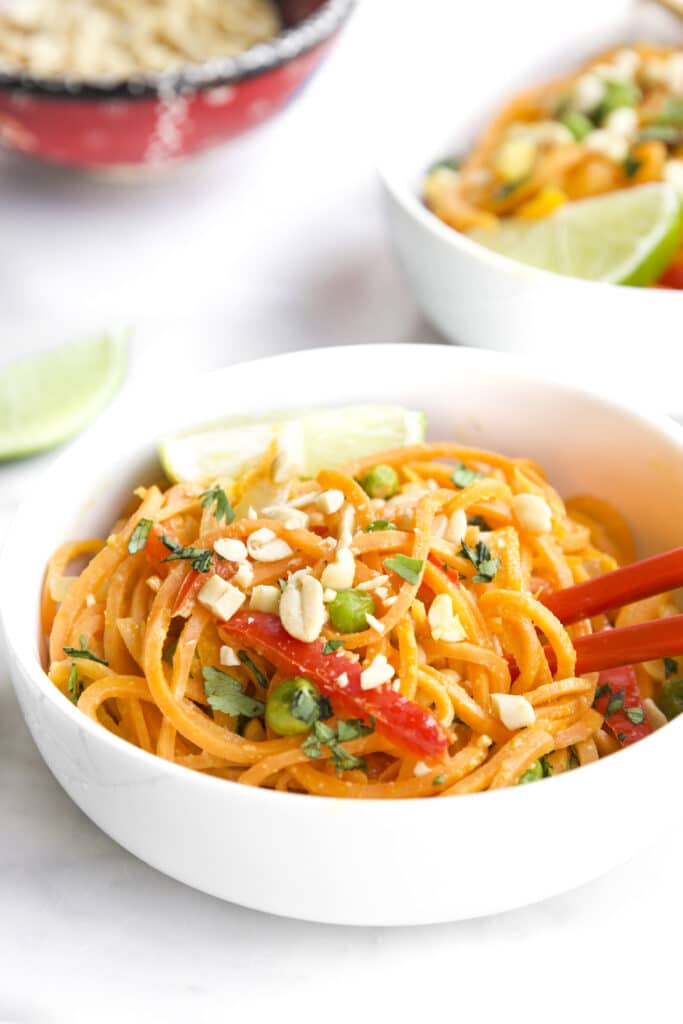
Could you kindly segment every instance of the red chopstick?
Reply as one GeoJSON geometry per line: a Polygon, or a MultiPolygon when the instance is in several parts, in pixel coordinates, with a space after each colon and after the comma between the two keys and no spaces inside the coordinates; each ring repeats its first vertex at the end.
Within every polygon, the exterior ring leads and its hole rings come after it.
{"type": "Polygon", "coordinates": [[[545,605],[564,624],[570,624],[584,618],[589,618],[606,611],[618,608],[630,603],[683,586],[683,546],[659,555],[636,562],[580,584],[554,592],[541,599],[545,605]]]}
{"type": "MultiPolygon", "coordinates": [[[[594,634],[577,638],[572,642],[577,654],[575,669],[576,676],[641,662],[683,655],[683,614],[614,629],[607,629],[594,634]]],[[[548,645],[543,649],[551,671],[555,672],[557,664],[554,650],[548,645]]],[[[518,676],[518,668],[511,662],[511,674],[513,679],[518,676]]]]}

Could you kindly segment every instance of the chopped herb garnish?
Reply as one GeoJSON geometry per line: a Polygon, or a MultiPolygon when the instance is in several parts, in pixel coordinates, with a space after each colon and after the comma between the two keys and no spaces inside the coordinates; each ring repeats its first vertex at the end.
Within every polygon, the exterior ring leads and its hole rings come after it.
{"type": "Polygon", "coordinates": [[[472,469],[463,463],[459,461],[455,466],[451,474],[451,480],[457,488],[462,489],[466,487],[476,480],[482,478],[484,474],[472,469]]]}
{"type": "Polygon", "coordinates": [[[523,183],[526,179],[526,177],[514,181],[506,182],[500,185],[495,189],[494,196],[494,200],[504,200],[515,192],[523,183]]]}
{"type": "Polygon", "coordinates": [[[611,693],[611,689],[609,685],[605,683],[598,686],[595,692],[595,701],[599,700],[603,696],[606,694],[611,693]]]}
{"type": "Polygon", "coordinates": [[[207,573],[211,566],[212,553],[210,549],[197,548],[193,547],[185,547],[179,544],[167,536],[161,536],[161,542],[173,553],[163,560],[165,562],[176,560],[188,560],[192,568],[196,571],[202,573],[207,573]]]}
{"type": "Polygon", "coordinates": [[[622,732],[618,732],[620,733],[617,733],[617,739],[622,743],[624,742],[626,738],[626,734],[622,732]]]}
{"type": "Polygon", "coordinates": [[[487,521],[481,515],[475,514],[467,517],[467,522],[469,526],[476,526],[483,530],[488,531],[490,527],[487,521]]]}
{"type": "Polygon", "coordinates": [[[661,111],[654,120],[654,124],[663,125],[665,124],[683,127],[683,98],[676,96],[668,96],[661,111]]]}
{"type": "Polygon", "coordinates": [[[330,718],[333,712],[329,699],[320,695],[316,697],[308,687],[300,686],[293,695],[289,708],[291,714],[297,719],[311,726],[319,720],[330,718]]]}
{"type": "Polygon", "coordinates": [[[568,749],[569,750],[568,769],[576,768],[580,766],[580,760],[577,753],[575,746],[571,745],[568,749]]]}
{"type": "Polygon", "coordinates": [[[668,145],[674,145],[678,143],[681,138],[681,129],[671,124],[651,124],[641,130],[639,134],[639,141],[660,141],[668,145]]]}
{"type": "Polygon", "coordinates": [[[459,555],[466,558],[473,564],[477,571],[473,578],[473,582],[489,583],[494,579],[499,567],[500,563],[499,559],[492,556],[488,547],[483,541],[479,541],[474,549],[463,540],[459,555]]]}
{"type": "Polygon", "coordinates": [[[80,648],[63,647],[63,652],[69,657],[90,660],[108,667],[108,661],[96,655],[88,649],[85,636],[81,635],[79,639],[80,648]]]}
{"type": "Polygon", "coordinates": [[[540,761],[543,773],[543,777],[549,777],[553,775],[553,769],[546,755],[544,755],[539,759],[540,761]]]}
{"type": "Polygon", "coordinates": [[[623,709],[624,705],[625,693],[625,689],[621,689],[612,695],[608,703],[606,711],[606,716],[608,717],[623,709]]]}
{"type": "Polygon", "coordinates": [[[153,520],[144,518],[138,521],[130,537],[127,548],[129,554],[133,555],[144,549],[146,546],[150,530],[153,524],[153,520]]]}
{"type": "Polygon", "coordinates": [[[667,679],[676,674],[678,670],[678,665],[676,659],[668,657],[665,657],[663,660],[665,673],[665,678],[667,679]]]}
{"type": "Polygon", "coordinates": [[[208,509],[214,506],[214,517],[218,523],[223,519],[228,526],[235,519],[235,513],[227,496],[223,488],[215,484],[212,488],[204,492],[200,495],[202,508],[208,509]]]}
{"type": "Polygon", "coordinates": [[[172,664],[175,653],[178,645],[179,637],[175,636],[170,639],[163,652],[162,659],[166,664],[172,664]]]}
{"type": "Polygon", "coordinates": [[[630,154],[623,160],[622,165],[623,171],[627,178],[631,178],[635,176],[642,166],[642,160],[630,154]]]}
{"type": "Polygon", "coordinates": [[[282,578],[278,578],[278,584],[281,591],[282,592],[284,592],[288,584],[286,579],[282,578]]]}
{"type": "Polygon", "coordinates": [[[432,786],[439,786],[443,785],[446,779],[446,775],[442,773],[435,777],[432,782],[432,786]]]}
{"type": "Polygon", "coordinates": [[[372,532],[390,530],[396,530],[397,528],[393,523],[385,519],[379,519],[370,523],[364,528],[364,532],[372,532]]]}
{"type": "Polygon", "coordinates": [[[251,697],[245,694],[242,682],[219,669],[212,667],[204,667],[202,671],[204,683],[204,689],[209,705],[214,709],[232,716],[237,715],[247,718],[254,718],[262,716],[265,710],[264,702],[251,697]]]}
{"type": "Polygon", "coordinates": [[[645,712],[643,708],[638,706],[625,709],[625,715],[633,725],[641,725],[645,719],[645,712]]]}
{"type": "Polygon", "coordinates": [[[328,655],[333,653],[340,648],[344,646],[344,642],[340,640],[327,640],[324,645],[322,650],[323,655],[328,655]]]}
{"type": "Polygon", "coordinates": [[[383,564],[387,568],[395,572],[413,586],[418,584],[423,566],[423,561],[406,556],[407,555],[399,554],[392,557],[385,559],[383,564]]]}
{"type": "Polygon", "coordinates": [[[321,744],[326,745],[330,751],[335,769],[343,771],[365,767],[363,759],[352,755],[339,744],[370,734],[374,731],[374,719],[367,726],[361,719],[350,719],[346,721],[338,720],[336,729],[322,721],[314,721],[311,733],[303,743],[301,749],[311,759],[318,759],[321,755],[321,744]]]}
{"type": "Polygon", "coordinates": [[[83,686],[78,677],[78,674],[76,666],[72,664],[68,680],[67,687],[69,696],[72,702],[76,705],[83,691],[83,686]]]}
{"type": "Polygon", "coordinates": [[[428,172],[429,173],[439,169],[458,170],[463,162],[459,159],[454,157],[447,157],[437,161],[429,167],[428,172]]]}
{"type": "Polygon", "coordinates": [[[268,690],[268,681],[263,673],[249,656],[245,650],[241,649],[237,651],[237,656],[242,664],[251,671],[258,683],[264,690],[268,690]]]}

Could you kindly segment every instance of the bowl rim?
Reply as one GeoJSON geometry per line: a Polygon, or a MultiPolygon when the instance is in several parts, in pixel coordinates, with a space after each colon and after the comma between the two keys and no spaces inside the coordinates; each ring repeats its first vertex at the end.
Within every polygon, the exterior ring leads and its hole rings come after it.
{"type": "MultiPolygon", "coordinates": [[[[392,165],[392,159],[381,158],[376,163],[376,172],[385,193],[423,233],[427,233],[437,240],[494,269],[507,274],[523,275],[531,285],[538,284],[552,285],[556,287],[621,290],[647,296],[646,302],[661,301],[662,293],[671,295],[676,289],[664,288],[626,286],[611,282],[583,278],[562,274],[531,265],[489,249],[441,221],[421,200],[419,194],[392,165]]],[[[428,160],[425,164],[424,173],[438,160],[428,160]]],[[[652,183],[645,183],[642,187],[647,187],[652,183]]]]}
{"type": "MultiPolygon", "coordinates": [[[[13,538],[13,548],[20,549],[15,540],[27,510],[34,505],[34,496],[29,487],[10,520],[0,551],[0,632],[4,637],[6,656],[10,677],[19,671],[41,698],[49,700],[55,708],[94,741],[112,747],[114,752],[189,784],[214,788],[226,798],[295,801],[299,807],[329,804],[367,808],[375,815],[378,807],[389,808],[382,814],[399,814],[406,804],[423,807],[418,813],[438,814],[444,812],[424,809],[449,805],[449,801],[408,798],[385,799],[381,798],[353,799],[326,796],[311,798],[311,794],[277,791],[262,787],[253,787],[192,770],[139,748],[114,734],[77,709],[50,681],[37,654],[27,659],[23,649],[13,641],[7,608],[17,602],[3,581],[10,579],[11,555],[9,537],[13,538]]],[[[634,407],[593,387],[565,383],[556,375],[532,365],[530,360],[506,352],[420,343],[366,344],[365,349],[380,350],[385,353],[395,350],[413,350],[416,357],[428,350],[451,353],[456,360],[461,355],[486,367],[501,363],[513,377],[519,373],[528,381],[560,387],[568,394],[587,399],[660,435],[662,439],[678,447],[683,461],[683,425],[656,411],[634,407]]],[[[324,354],[338,357],[347,355],[349,346],[331,346],[296,350],[232,364],[206,371],[202,376],[228,375],[238,367],[251,367],[276,370],[291,357],[324,354]]],[[[77,459],[81,448],[96,440],[102,428],[102,420],[61,452],[43,472],[47,475],[63,475],[62,469],[77,459]]],[[[533,785],[465,794],[469,798],[489,799],[531,799],[526,794],[535,792],[533,785]]],[[[662,740],[658,729],[639,742],[618,752],[617,764],[626,757],[643,757],[654,743],[662,740]]],[[[585,780],[587,771],[604,775],[613,769],[614,758],[602,758],[582,767],[579,776],[585,780]]],[[[128,392],[115,414],[124,417],[126,407],[146,392],[139,386],[128,392]]],[[[564,786],[577,784],[576,773],[569,772],[545,781],[564,786]]],[[[667,728],[683,729],[683,715],[679,720],[667,723],[667,728]]],[[[173,390],[165,395],[165,403],[173,402],[173,390]]],[[[35,612],[39,615],[39,592],[35,602],[35,612]]]]}
{"type": "Polygon", "coordinates": [[[143,73],[122,78],[118,76],[98,76],[88,77],[66,76],[47,78],[20,71],[0,71],[0,93],[9,92],[24,96],[38,96],[48,99],[90,100],[145,99],[153,98],[168,99],[239,82],[276,69],[322,45],[335,34],[350,14],[357,0],[324,0],[319,7],[292,27],[283,30],[273,37],[232,56],[217,57],[198,63],[189,63],[178,69],[143,73]]]}

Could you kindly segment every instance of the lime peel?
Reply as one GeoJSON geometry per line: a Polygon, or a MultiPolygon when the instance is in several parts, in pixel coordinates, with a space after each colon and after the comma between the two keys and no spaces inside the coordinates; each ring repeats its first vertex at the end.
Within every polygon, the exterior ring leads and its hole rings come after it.
{"type": "Polygon", "coordinates": [[[654,283],[671,261],[683,238],[683,207],[678,191],[668,183],[651,183],[567,203],[542,220],[528,221],[513,218],[504,220],[494,229],[475,229],[468,236],[492,251],[540,269],[587,280],[642,287],[654,283]]]}

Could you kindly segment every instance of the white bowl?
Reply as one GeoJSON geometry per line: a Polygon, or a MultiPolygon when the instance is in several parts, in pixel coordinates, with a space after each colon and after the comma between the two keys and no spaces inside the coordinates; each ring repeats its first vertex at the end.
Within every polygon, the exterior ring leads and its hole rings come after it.
{"type": "MultiPolygon", "coordinates": [[[[460,53],[449,62],[436,60],[432,77],[410,78],[409,95],[398,94],[382,138],[379,165],[390,232],[402,266],[423,314],[451,341],[471,346],[487,347],[533,355],[562,367],[567,379],[582,380],[588,364],[594,376],[607,376],[624,397],[643,397],[670,411],[683,410],[678,383],[672,375],[661,374],[661,364],[680,360],[680,332],[674,328],[683,307],[683,294],[672,290],[628,288],[570,278],[539,270],[489,251],[441,222],[421,202],[421,182],[428,165],[449,154],[466,153],[494,110],[521,89],[567,72],[606,47],[640,39],[681,42],[681,23],[662,10],[624,0],[604,0],[599,6],[578,1],[570,20],[539,19],[539,11],[524,3],[513,48],[498,38],[498,48],[485,59],[475,47],[471,56],[460,53]]],[[[474,32],[469,24],[465,42],[474,32]]]]}
{"type": "Polygon", "coordinates": [[[532,456],[545,466],[562,493],[590,492],[616,502],[633,524],[641,552],[661,550],[681,542],[677,519],[670,511],[683,505],[683,430],[674,423],[638,415],[621,406],[552,381],[504,355],[439,346],[398,345],[313,350],[247,363],[194,379],[157,399],[132,395],[43,472],[18,513],[0,559],[0,607],[12,677],[27,724],[49,768],[79,807],[114,840],[154,867],[200,890],[253,908],[321,922],[385,925],[447,921],[491,913],[535,901],[584,882],[630,856],[666,818],[678,798],[683,718],[627,750],[591,766],[539,784],[457,798],[415,801],[348,801],[259,790],[197,774],[140,751],[93,723],[58,692],[42,670],[38,618],[39,595],[45,564],[53,548],[67,538],[107,532],[133,487],[158,475],[154,435],[222,414],[387,399],[427,410],[430,435],[532,456]]]}

